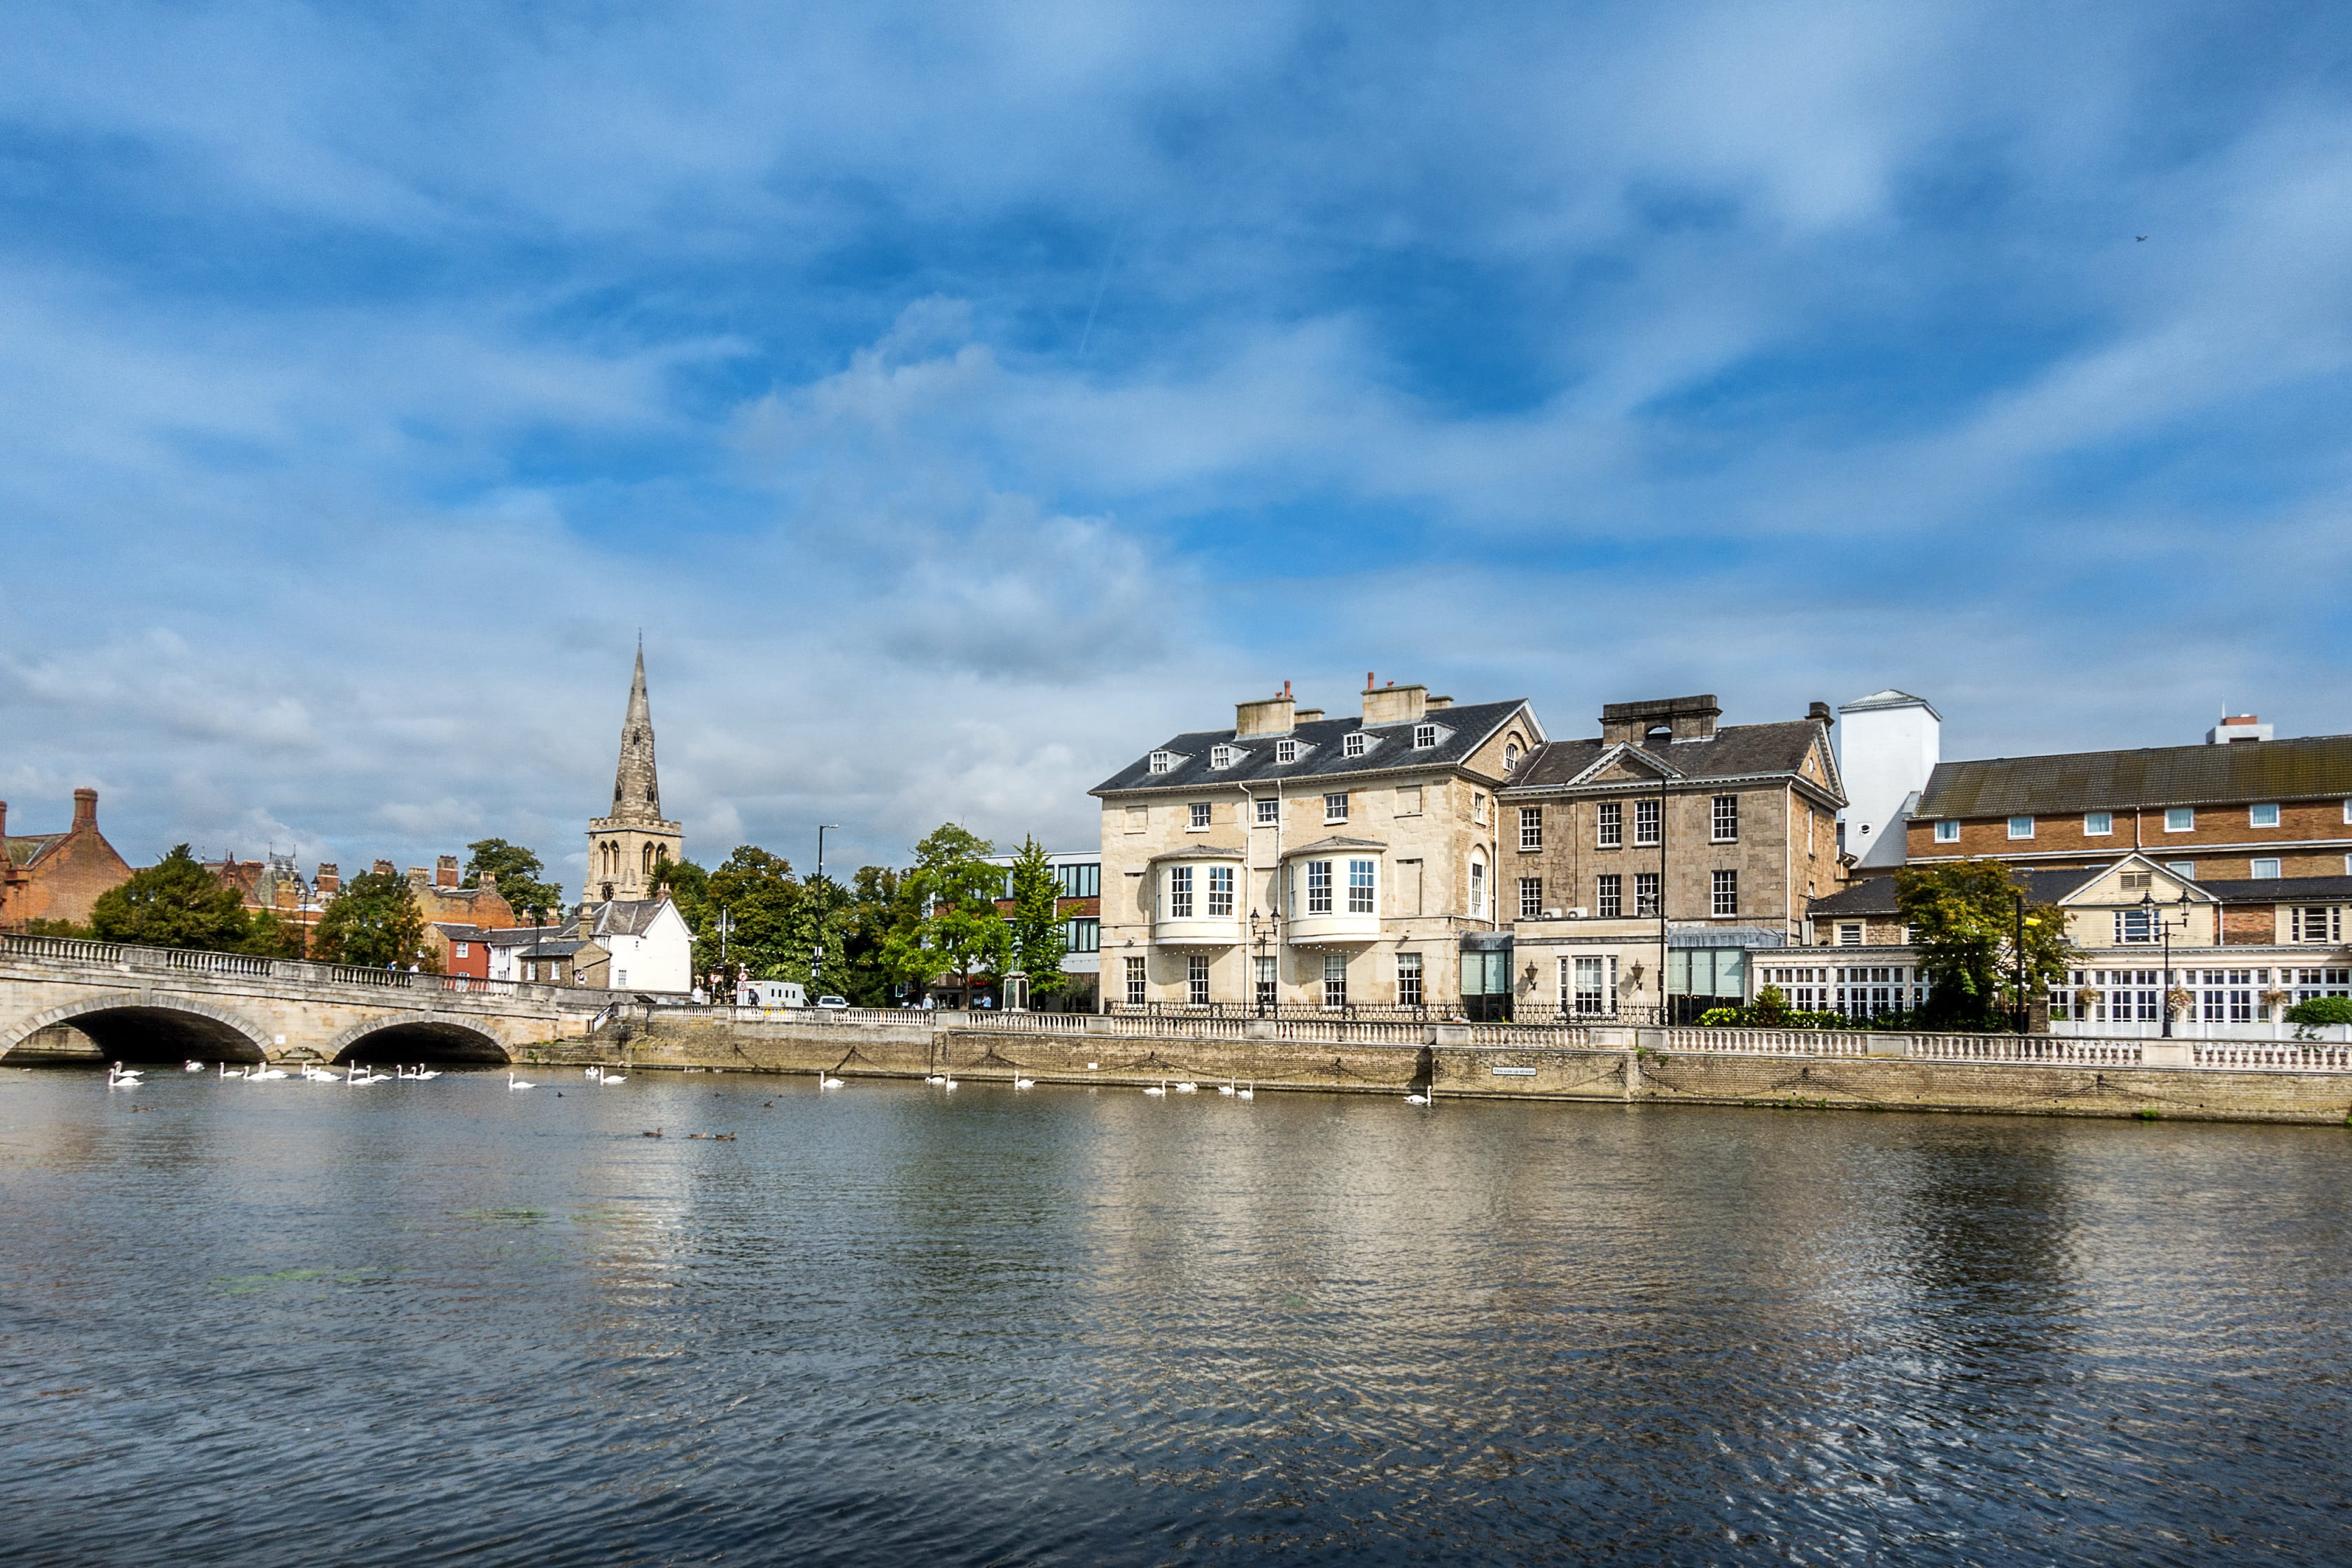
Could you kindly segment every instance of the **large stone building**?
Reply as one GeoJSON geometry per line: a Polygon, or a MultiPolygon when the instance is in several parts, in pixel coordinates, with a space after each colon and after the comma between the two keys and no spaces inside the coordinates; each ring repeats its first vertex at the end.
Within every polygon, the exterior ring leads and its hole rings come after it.
{"type": "Polygon", "coordinates": [[[589,822],[588,877],[583,896],[585,902],[639,900],[648,896],[657,868],[663,862],[682,858],[682,824],[662,816],[642,645],[638,649],[624,724],[610,814],[589,822]]]}
{"type": "Polygon", "coordinates": [[[60,832],[29,835],[8,832],[6,802],[0,802],[0,930],[21,931],[34,920],[87,924],[99,896],[130,879],[131,869],[99,830],[97,816],[98,792],[90,787],[76,789],[70,825],[60,832]]]}
{"type": "Polygon", "coordinates": [[[1830,739],[1831,710],[1818,701],[1801,720],[1726,726],[1713,695],[1605,704],[1597,738],[1549,742],[1501,788],[1503,889],[1513,930],[1513,1012],[1653,1016],[1664,1005],[1688,1015],[1744,997],[1748,951],[1801,940],[1807,904],[1843,882],[1836,820],[1846,803],[1830,739]]]}
{"type": "Polygon", "coordinates": [[[1458,1005],[1467,952],[1475,986],[1484,986],[1485,951],[1507,944],[1494,883],[1503,853],[1496,792],[1546,739],[1536,715],[1523,699],[1458,707],[1416,685],[1378,687],[1369,679],[1357,719],[1333,719],[1297,705],[1290,692],[1238,704],[1233,728],[1173,735],[1091,791],[1102,803],[1100,941],[1104,1000],[1108,1006],[1458,1005]]]}

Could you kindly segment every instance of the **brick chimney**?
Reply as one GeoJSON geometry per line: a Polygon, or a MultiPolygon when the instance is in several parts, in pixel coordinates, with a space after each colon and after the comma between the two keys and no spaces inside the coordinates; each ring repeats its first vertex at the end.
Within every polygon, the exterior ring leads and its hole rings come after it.
{"type": "Polygon", "coordinates": [[[1295,705],[1289,680],[1286,680],[1281,693],[1273,698],[1236,703],[1236,736],[1287,733],[1295,725],[1295,705]]]}
{"type": "Polygon", "coordinates": [[[322,900],[340,891],[340,876],[338,863],[321,862],[318,865],[314,879],[315,889],[322,900]]]}
{"type": "Polygon", "coordinates": [[[459,886],[459,874],[457,858],[452,855],[444,855],[437,858],[435,874],[435,886],[439,889],[455,889],[459,886]]]}
{"type": "Polygon", "coordinates": [[[396,868],[390,860],[379,858],[373,862],[370,874],[387,876],[392,875],[396,868]]]}
{"type": "Polygon", "coordinates": [[[1811,721],[1827,724],[1834,724],[1834,715],[1831,705],[1823,700],[1817,700],[1811,702],[1807,717],[1811,721]]]}
{"type": "Polygon", "coordinates": [[[74,807],[72,826],[74,829],[96,828],[98,793],[94,788],[81,787],[73,791],[74,807]]]}
{"type": "Polygon", "coordinates": [[[5,861],[7,857],[5,847],[6,813],[7,807],[5,801],[0,801],[0,861],[5,861]]]}
{"type": "Polygon", "coordinates": [[[484,871],[478,877],[478,886],[480,892],[486,895],[495,895],[498,891],[498,883],[497,873],[490,871],[484,871]]]}
{"type": "Polygon", "coordinates": [[[412,889],[424,890],[431,886],[431,878],[425,868],[414,867],[407,869],[406,879],[412,889]]]}

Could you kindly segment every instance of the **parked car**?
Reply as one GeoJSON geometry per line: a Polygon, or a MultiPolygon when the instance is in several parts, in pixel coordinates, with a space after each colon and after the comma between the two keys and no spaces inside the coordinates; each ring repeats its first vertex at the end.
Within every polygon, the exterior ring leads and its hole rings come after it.
{"type": "Polygon", "coordinates": [[[814,1005],[822,1009],[847,1009],[850,1005],[844,997],[837,995],[820,995],[814,1005]]]}

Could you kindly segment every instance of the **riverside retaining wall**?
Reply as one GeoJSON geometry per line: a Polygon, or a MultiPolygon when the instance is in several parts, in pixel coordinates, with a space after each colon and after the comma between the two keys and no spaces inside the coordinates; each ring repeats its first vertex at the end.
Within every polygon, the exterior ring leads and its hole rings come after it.
{"type": "Polygon", "coordinates": [[[627,1037],[541,1047],[524,1058],[547,1063],[603,1061],[636,1068],[916,1078],[944,1070],[961,1079],[1140,1085],[1190,1079],[1205,1086],[1234,1079],[1266,1089],[1393,1094],[1432,1087],[1436,1096],[2086,1116],[2342,1123],[2352,1118],[2352,1073],[1911,1059],[1903,1058],[1657,1050],[1634,1042],[1622,1048],[1517,1046],[1342,1044],[1167,1037],[1034,1034],[896,1024],[819,1025],[687,1014],[633,1026],[627,1037]]]}

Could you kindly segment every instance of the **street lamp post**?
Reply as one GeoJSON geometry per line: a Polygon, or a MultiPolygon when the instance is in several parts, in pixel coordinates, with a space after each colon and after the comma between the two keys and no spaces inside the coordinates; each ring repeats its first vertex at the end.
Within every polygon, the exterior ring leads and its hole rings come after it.
{"type": "Polygon", "coordinates": [[[1265,961],[1265,949],[1278,929],[1278,917],[1264,915],[1253,907],[1249,919],[1254,952],[1254,961],[1251,977],[1252,994],[1256,1015],[1263,1018],[1266,1010],[1265,990],[1259,978],[1265,961]]]}
{"type": "MultiPolygon", "coordinates": [[[[2151,891],[2144,892],[2139,907],[2158,932],[2162,946],[2159,1012],[2162,1038],[2173,1038],[2173,1013],[2171,1002],[2173,977],[2169,963],[2169,940],[2177,922],[2165,917],[2151,891]]],[[[2185,932],[2189,921],[2188,888],[2183,886],[2179,902],[2181,911],[2176,927],[2185,932]]]]}
{"type": "Polygon", "coordinates": [[[2015,1003],[2014,1016],[2015,1032],[2021,1036],[2027,1033],[2030,1021],[2030,1007],[2027,998],[2024,935],[2027,927],[2037,926],[2041,923],[2038,918],[2028,918],[2025,914],[2025,893],[2021,889],[2014,891],[2015,906],[2015,921],[2013,939],[2015,1003]]]}

